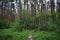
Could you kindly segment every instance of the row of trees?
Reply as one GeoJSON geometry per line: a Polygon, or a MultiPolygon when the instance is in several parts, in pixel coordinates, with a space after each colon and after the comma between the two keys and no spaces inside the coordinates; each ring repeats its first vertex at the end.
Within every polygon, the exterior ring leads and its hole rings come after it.
{"type": "Polygon", "coordinates": [[[0,0],[0,19],[7,19],[11,21],[12,19],[14,22],[16,13],[15,4],[13,2],[15,1],[13,0],[0,0]]]}
{"type": "MultiPolygon", "coordinates": [[[[55,26],[55,22],[56,22],[56,15],[55,15],[55,2],[54,2],[55,0],[50,0],[50,1],[46,2],[46,0],[23,0],[23,3],[24,3],[24,9],[22,9],[23,5],[22,5],[22,0],[20,0],[20,4],[19,5],[20,5],[20,20],[21,20],[21,23],[25,24],[25,26],[27,30],[28,28],[30,28],[29,22],[30,18],[32,19],[32,25],[34,28],[36,32],[36,28],[39,28],[41,30],[41,28],[43,25],[45,25],[45,30],[48,30],[48,19],[50,18],[48,17],[48,6],[50,8],[50,11],[51,13],[49,13],[49,14],[52,14],[50,15],[51,16],[52,22],[54,27],[55,26]],[[37,14],[39,14],[39,18],[38,21],[40,21],[37,23],[37,14]],[[23,20],[24,18],[23,17],[25,13],[25,22],[23,23],[23,20]],[[40,25],[39,27],[37,26],[39,24],[40,25]],[[47,3],[49,3],[48,5],[47,3]],[[31,16],[29,17],[29,15],[31,16]],[[23,13],[24,12],[24,13],[23,13]],[[43,23],[44,23],[44,24],[43,23]]],[[[57,12],[59,8],[58,9],[56,8],[57,9],[57,12]]],[[[57,2],[57,3],[59,3],[57,2]]],[[[58,0],[57,1],[58,1],[58,0]]],[[[59,5],[58,5],[59,6],[59,5]]],[[[22,27],[21,28],[22,28],[22,27]]]]}
{"type": "MultiPolygon", "coordinates": [[[[19,15],[19,20],[20,21],[19,24],[20,26],[19,26],[19,29],[21,29],[21,32],[24,27],[25,29],[35,29],[35,32],[37,29],[42,30],[43,29],[47,31],[49,29],[49,26],[51,26],[52,25],[52,27],[55,27],[56,26],[56,21],[58,17],[56,16],[56,13],[54,12],[54,9],[55,9],[55,4],[54,4],[54,0],[50,0],[50,3],[48,2],[49,4],[47,4],[46,0],[19,0],[19,3],[18,0],[16,0],[18,2],[18,6],[19,8],[18,8],[18,14],[16,19],[18,18],[19,15]],[[50,7],[51,10],[50,10],[50,12],[48,11],[48,6],[50,7]],[[50,23],[51,22],[51,23],[50,23]],[[49,23],[50,23],[50,24],[49,23]]],[[[12,11],[12,7],[11,6],[13,6],[13,8],[15,7],[12,5],[8,7],[6,5],[5,3],[7,3],[8,4],[8,2],[10,2],[10,1],[6,1],[1,4],[4,4],[4,5],[1,5],[2,8],[0,8],[1,12],[0,12],[2,15],[1,16],[3,15],[3,12],[4,12],[4,14],[5,14],[5,12],[7,13],[7,15],[5,15],[3,18],[5,18],[5,16],[7,16],[6,18],[8,17],[9,18],[8,16],[10,15],[10,18],[12,18],[13,20],[15,20],[15,13],[12,11]],[[6,11],[6,6],[8,11],[6,11]],[[5,9],[5,10],[4,9],[5,9]]],[[[60,6],[59,4],[59,2],[57,2],[58,6],[60,6]]],[[[11,5],[13,1],[11,1],[11,5]]],[[[56,10],[59,11],[59,10],[56,10]]],[[[58,12],[57,15],[58,15],[58,12]]],[[[11,20],[9,19],[9,20],[11,20]]],[[[58,0],[57,0],[58,1],[58,0]]],[[[1,2],[1,1],[0,1],[1,2]]],[[[59,8],[58,9],[59,9],[59,8]]],[[[15,9],[14,9],[15,10],[15,9]]],[[[1,17],[2,18],[2,17],[1,17]]]]}

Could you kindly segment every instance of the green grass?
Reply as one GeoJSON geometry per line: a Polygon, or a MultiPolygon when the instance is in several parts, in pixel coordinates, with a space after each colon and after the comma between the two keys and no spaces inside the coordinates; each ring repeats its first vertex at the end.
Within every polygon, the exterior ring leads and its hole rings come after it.
{"type": "MultiPolygon", "coordinates": [[[[30,31],[26,31],[18,32],[13,32],[12,30],[8,29],[2,29],[4,30],[0,30],[0,37],[4,38],[4,37],[11,36],[10,40],[26,40],[28,36],[29,32],[30,31]]],[[[0,39],[1,40],[1,38],[0,39]]]]}
{"type": "MultiPolygon", "coordinates": [[[[15,32],[10,29],[4,29],[0,30],[0,36],[4,36],[2,37],[6,36],[5,37],[9,35],[13,37],[11,38],[9,39],[11,40],[26,40],[28,36],[30,31],[25,31],[27,30],[20,32],[16,32],[15,30],[15,32]]],[[[55,32],[51,32],[41,31],[33,32],[35,31],[31,30],[33,38],[33,40],[56,40],[56,33],[55,32]]]]}
{"type": "Polygon", "coordinates": [[[32,33],[33,37],[34,40],[56,40],[56,33],[55,32],[51,32],[41,31],[39,32],[34,32],[32,33]]]}

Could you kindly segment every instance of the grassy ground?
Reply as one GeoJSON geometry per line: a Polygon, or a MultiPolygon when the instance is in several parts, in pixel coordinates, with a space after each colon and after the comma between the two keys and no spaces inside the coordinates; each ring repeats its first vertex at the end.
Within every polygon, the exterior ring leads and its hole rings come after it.
{"type": "Polygon", "coordinates": [[[50,32],[42,31],[38,32],[40,31],[36,32],[32,32],[33,39],[36,40],[56,40],[56,33],[54,32],[50,32]]]}
{"type": "Polygon", "coordinates": [[[12,30],[8,29],[3,29],[5,30],[0,30],[0,40],[1,40],[1,35],[3,39],[2,40],[6,37],[7,37],[11,40],[23,40],[27,39],[27,37],[29,33],[29,31],[28,31],[16,32],[17,31],[13,32],[12,30]]]}
{"type": "MultiPolygon", "coordinates": [[[[16,31],[14,32],[10,29],[3,29],[5,30],[0,30],[0,40],[3,40],[5,37],[7,37],[11,40],[26,40],[30,32],[31,31],[27,31],[17,32],[16,31]],[[2,36],[2,37],[1,38],[1,36],[2,36]],[[2,38],[3,38],[3,39],[2,39],[2,38]]],[[[56,40],[56,33],[54,32],[52,32],[40,31],[35,32],[31,30],[32,35],[33,39],[34,40],[56,40]]]]}

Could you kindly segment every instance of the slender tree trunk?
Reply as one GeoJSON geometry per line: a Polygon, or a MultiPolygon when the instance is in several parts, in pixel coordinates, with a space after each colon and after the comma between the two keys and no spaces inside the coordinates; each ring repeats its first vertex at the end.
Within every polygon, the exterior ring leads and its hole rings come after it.
{"type": "Polygon", "coordinates": [[[26,5],[27,5],[26,16],[26,28],[28,29],[29,26],[28,21],[28,0],[27,0],[26,5]]]}
{"type": "Polygon", "coordinates": [[[47,0],[44,0],[44,9],[43,10],[44,14],[44,18],[45,22],[44,20],[45,24],[45,29],[47,32],[48,28],[48,25],[47,20],[48,22],[47,12],[46,1],[47,0]]]}
{"type": "Polygon", "coordinates": [[[21,32],[22,30],[22,7],[21,0],[19,0],[19,10],[20,22],[20,28],[19,28],[21,32]]]}
{"type": "Polygon", "coordinates": [[[58,14],[57,21],[58,19],[57,24],[58,34],[60,34],[60,21],[59,23],[60,19],[60,0],[57,0],[57,12],[58,14]]]}
{"type": "Polygon", "coordinates": [[[36,0],[33,0],[34,4],[34,11],[33,9],[34,13],[34,23],[35,33],[37,28],[36,25],[37,27],[36,22],[36,0]]]}
{"type": "Polygon", "coordinates": [[[60,18],[60,0],[57,0],[57,6],[58,18],[60,18]]]}
{"type": "Polygon", "coordinates": [[[51,8],[51,15],[53,24],[53,28],[54,26],[55,17],[54,10],[54,0],[50,0],[51,8]]]}
{"type": "Polygon", "coordinates": [[[31,15],[32,19],[31,17],[32,21],[32,27],[34,28],[33,24],[34,26],[33,20],[34,22],[33,18],[34,20],[33,16],[34,18],[33,12],[34,14],[33,10],[34,12],[34,6],[32,2],[34,1],[30,1],[31,5],[31,15]]]}
{"type": "Polygon", "coordinates": [[[27,6],[26,11],[26,15],[25,13],[26,19],[26,29],[29,29],[28,18],[29,18],[28,13],[29,15],[28,11],[29,5],[28,4],[28,0],[26,0],[26,8],[27,6]]]}
{"type": "Polygon", "coordinates": [[[28,26],[28,0],[24,0],[24,4],[25,14],[25,27],[27,30],[28,26]]]}
{"type": "Polygon", "coordinates": [[[1,12],[1,19],[3,19],[3,3],[2,1],[1,12]]]}
{"type": "Polygon", "coordinates": [[[40,22],[41,26],[40,28],[42,29],[43,25],[42,27],[43,23],[43,18],[42,20],[43,16],[42,10],[43,8],[42,9],[43,5],[43,0],[40,0],[41,4],[41,10],[40,14],[41,14],[40,18],[41,22],[40,20],[41,24],[40,22]]]}

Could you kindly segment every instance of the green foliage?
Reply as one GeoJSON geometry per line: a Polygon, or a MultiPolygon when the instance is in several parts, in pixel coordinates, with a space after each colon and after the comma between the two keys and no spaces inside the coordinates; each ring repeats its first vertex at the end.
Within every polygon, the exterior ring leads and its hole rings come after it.
{"type": "Polygon", "coordinates": [[[6,39],[5,40],[9,39],[10,40],[26,40],[29,33],[29,31],[25,31],[19,32],[15,31],[15,32],[10,29],[3,29],[5,30],[0,30],[0,40],[2,39],[2,40],[6,39]]]}
{"type": "Polygon", "coordinates": [[[9,22],[6,20],[0,20],[0,29],[4,29],[9,27],[9,22]]]}
{"type": "MultiPolygon", "coordinates": [[[[9,40],[27,40],[28,37],[29,36],[29,33],[30,31],[27,31],[26,30],[21,32],[18,32],[16,31],[14,32],[14,31],[12,31],[11,29],[3,29],[3,30],[0,30],[0,40],[4,40],[5,38],[6,40],[9,39],[9,40]],[[7,38],[7,39],[6,39],[7,38]]],[[[34,32],[33,30],[31,30],[32,33],[32,38],[33,38],[33,40],[56,40],[56,37],[57,37],[55,32],[37,31],[37,32],[34,32]]]]}
{"type": "MultiPolygon", "coordinates": [[[[57,27],[57,24],[60,24],[56,22],[59,22],[59,19],[57,19],[58,17],[57,12],[53,13],[53,17],[54,15],[53,19],[50,12],[48,12],[47,15],[47,23],[48,31],[56,31],[57,27]]],[[[36,16],[36,29],[39,30],[40,29],[45,30],[46,26],[45,17],[43,14],[41,19],[41,13],[37,13],[36,16]],[[42,26],[41,24],[42,22],[42,26]]],[[[21,27],[25,29],[26,25],[25,26],[26,22],[26,13],[25,15],[24,11],[23,9],[22,21],[20,21],[20,17],[18,15],[18,21],[17,19],[14,27],[18,27],[16,28],[18,29],[19,28],[20,30],[21,27]],[[16,26],[16,25],[17,25],[18,26],[16,26]]],[[[28,18],[27,16],[28,21],[28,25],[27,23],[28,26],[28,29],[34,29],[34,16],[30,13],[28,13],[28,18]]]]}
{"type": "Polygon", "coordinates": [[[56,33],[54,32],[49,32],[41,31],[39,32],[34,32],[32,33],[33,37],[33,40],[56,40],[56,33]]]}
{"type": "MultiPolygon", "coordinates": [[[[58,15],[56,13],[55,14],[53,14],[56,17],[54,18],[54,22],[52,21],[52,18],[50,12],[47,15],[48,18],[47,18],[48,20],[47,19],[48,31],[46,33],[45,28],[47,27],[45,26],[45,19],[44,19],[44,14],[41,19],[41,14],[38,13],[36,14],[36,25],[37,27],[36,27],[36,30],[43,29],[38,32],[32,32],[32,35],[34,40],[56,40],[60,38],[60,36],[59,35],[57,35],[58,36],[57,39],[56,39],[56,33],[55,33],[56,30],[57,34],[60,33],[60,19],[58,18],[58,15]],[[42,25],[41,25],[41,21],[42,21],[42,25]],[[44,30],[43,32],[42,30],[44,30]],[[59,38],[58,37],[59,37],[59,38]]],[[[17,16],[17,17],[16,19],[15,22],[6,21],[6,20],[0,20],[0,40],[4,40],[5,39],[8,38],[9,40],[26,40],[29,34],[29,31],[24,31],[26,26],[25,24],[26,24],[26,18],[25,18],[25,13],[22,18],[23,18],[22,21],[20,21],[20,16],[17,16]],[[22,32],[20,32],[21,28],[23,31],[22,32]],[[9,29],[6,29],[6,28],[9,28],[9,29]]],[[[28,16],[28,24],[27,24],[28,25],[28,30],[30,29],[33,30],[34,29],[34,22],[33,21],[34,20],[34,17],[33,16],[31,16],[31,14],[28,14],[29,16],[28,16]]]]}

